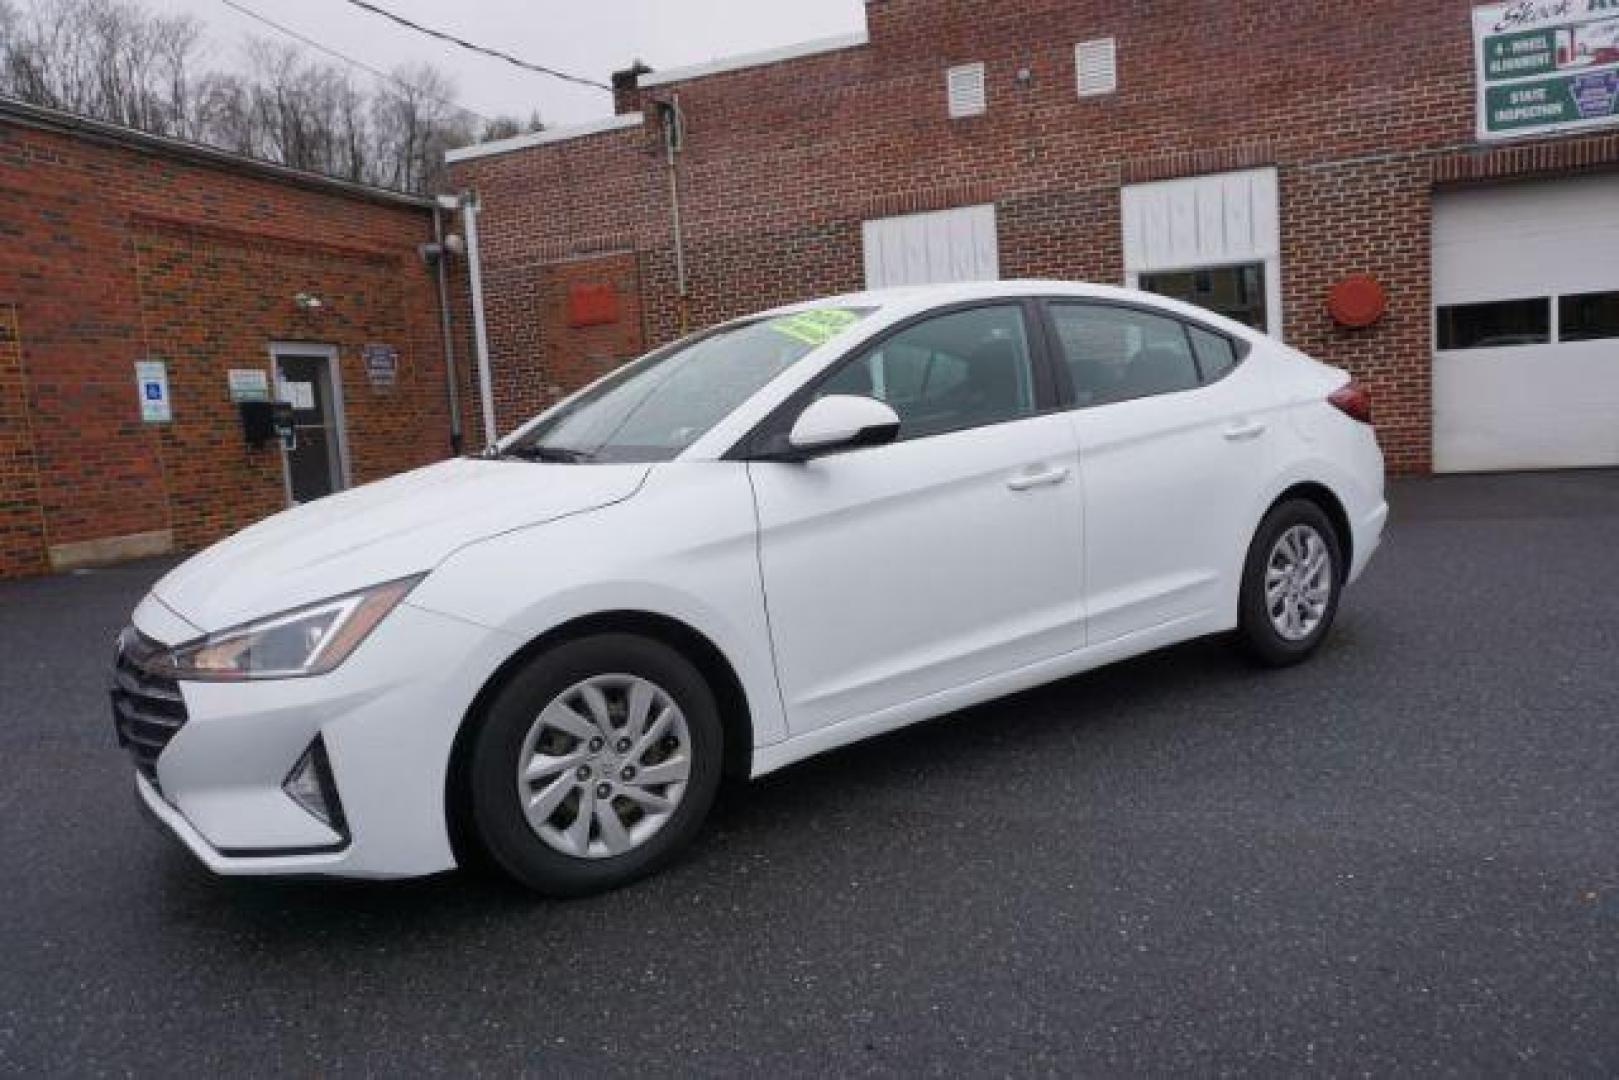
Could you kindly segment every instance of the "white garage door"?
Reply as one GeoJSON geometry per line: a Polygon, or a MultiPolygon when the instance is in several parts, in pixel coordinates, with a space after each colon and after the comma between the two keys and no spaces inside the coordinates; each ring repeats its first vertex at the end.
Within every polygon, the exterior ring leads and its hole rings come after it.
{"type": "Polygon", "coordinates": [[[1443,472],[1619,465],[1619,175],[1600,175],[1554,182],[1510,185],[1440,194],[1434,202],[1434,264],[1435,344],[1433,389],[1435,469],[1443,472]]]}
{"type": "Polygon", "coordinates": [[[995,206],[986,204],[940,211],[869,220],[863,224],[866,286],[873,289],[895,286],[991,280],[999,278],[995,206]]]}

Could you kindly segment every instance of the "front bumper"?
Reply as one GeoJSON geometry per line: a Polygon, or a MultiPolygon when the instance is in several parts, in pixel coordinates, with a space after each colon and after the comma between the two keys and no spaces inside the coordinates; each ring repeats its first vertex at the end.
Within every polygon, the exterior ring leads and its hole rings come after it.
{"type": "Polygon", "coordinates": [[[213,847],[158,791],[151,781],[137,772],[135,779],[135,792],[141,808],[152,822],[169,833],[211,871],[217,874],[233,876],[285,876],[294,875],[361,876],[341,869],[343,852],[271,855],[253,854],[228,855],[213,847]]]}
{"type": "MultiPolygon", "coordinates": [[[[445,804],[447,769],[456,733],[471,700],[513,647],[502,635],[407,604],[397,607],[340,669],[321,677],[240,683],[180,682],[187,718],[156,758],[154,776],[136,775],[136,791],[145,809],[211,870],[228,875],[320,875],[373,878],[417,877],[454,868],[445,804]],[[317,738],[323,744],[345,828],[340,833],[300,805],[282,787],[290,772],[317,738]]],[[[134,617],[137,629],[160,640],[158,623],[144,603],[134,617]]]]}

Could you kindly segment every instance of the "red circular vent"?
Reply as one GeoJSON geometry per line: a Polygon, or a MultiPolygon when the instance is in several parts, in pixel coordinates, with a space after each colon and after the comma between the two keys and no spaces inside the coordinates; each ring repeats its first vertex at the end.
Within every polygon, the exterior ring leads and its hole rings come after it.
{"type": "Polygon", "coordinates": [[[1382,317],[1387,307],[1387,294],[1379,282],[1369,275],[1357,274],[1346,277],[1333,286],[1328,297],[1328,309],[1334,320],[1340,325],[1351,328],[1362,328],[1372,325],[1382,317]]]}

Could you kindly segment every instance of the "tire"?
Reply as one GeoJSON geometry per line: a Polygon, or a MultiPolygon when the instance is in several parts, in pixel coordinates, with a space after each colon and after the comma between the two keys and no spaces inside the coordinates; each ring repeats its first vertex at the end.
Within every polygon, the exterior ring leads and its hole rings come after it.
{"type": "Polygon", "coordinates": [[[677,651],[657,641],[632,634],[605,634],[566,642],[529,660],[494,697],[472,742],[467,774],[472,824],[487,855],[513,879],[540,894],[573,898],[618,888],[662,868],[687,847],[701,827],[713,803],[723,768],[723,730],[714,694],[696,667],[677,651]],[[634,730],[638,702],[642,729],[634,730]]]}
{"type": "Polygon", "coordinates": [[[1238,642],[1249,656],[1265,666],[1284,667],[1300,663],[1316,651],[1329,633],[1337,612],[1345,575],[1341,539],[1327,514],[1312,500],[1294,499],[1275,506],[1263,519],[1250,546],[1244,566],[1239,605],[1238,642]],[[1315,541],[1326,556],[1326,565],[1314,574],[1306,572],[1314,565],[1315,541]],[[1303,548],[1311,552],[1296,575],[1288,576],[1289,567],[1301,563],[1294,555],[1303,548]],[[1277,585],[1272,568],[1281,571],[1280,600],[1274,603],[1270,590],[1277,585]]]}

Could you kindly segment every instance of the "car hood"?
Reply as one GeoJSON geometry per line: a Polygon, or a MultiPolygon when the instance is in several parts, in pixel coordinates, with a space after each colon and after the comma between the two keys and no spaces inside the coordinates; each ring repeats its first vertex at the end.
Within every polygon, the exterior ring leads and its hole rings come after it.
{"type": "Polygon", "coordinates": [[[158,599],[186,620],[209,632],[376,584],[430,570],[460,547],[499,534],[595,509],[629,498],[642,486],[651,466],[552,464],[459,458],[344,492],[281,512],[203,551],[169,573],[152,590],[158,599]]]}

